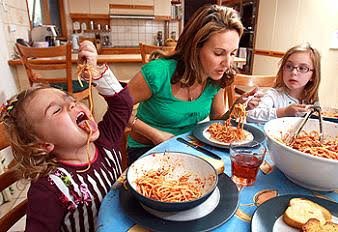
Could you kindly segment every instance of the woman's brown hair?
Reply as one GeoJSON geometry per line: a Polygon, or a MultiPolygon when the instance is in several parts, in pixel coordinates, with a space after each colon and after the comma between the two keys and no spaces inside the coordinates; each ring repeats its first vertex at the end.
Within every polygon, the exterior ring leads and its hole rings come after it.
{"type": "Polygon", "coordinates": [[[55,156],[41,147],[41,141],[34,133],[32,129],[32,121],[28,120],[27,114],[29,109],[25,108],[30,101],[37,93],[40,89],[52,88],[45,85],[37,85],[21,92],[17,95],[13,97],[4,104],[0,112],[0,120],[4,125],[9,137],[11,143],[12,151],[14,158],[17,162],[17,167],[21,172],[24,178],[36,180],[41,176],[45,176],[52,172],[56,167],[57,162],[55,156]]]}
{"type": "MultiPolygon", "coordinates": [[[[178,40],[174,54],[168,55],[160,54],[162,55],[157,54],[157,57],[163,57],[167,59],[173,59],[177,60],[177,66],[174,74],[171,80],[171,84],[179,83],[183,86],[192,86],[197,80],[200,84],[202,81],[202,77],[203,69],[199,59],[199,55],[200,49],[211,36],[217,33],[235,30],[241,37],[244,29],[237,12],[231,8],[215,5],[208,5],[203,6],[196,11],[188,22],[178,40]]],[[[219,81],[212,81],[223,87],[230,85],[233,81],[234,75],[236,74],[235,67],[231,66],[219,81]]]]}
{"type": "Polygon", "coordinates": [[[321,68],[320,61],[321,57],[317,49],[311,47],[310,43],[304,43],[293,47],[288,50],[280,61],[280,66],[276,78],[275,88],[285,91],[289,90],[288,89],[283,80],[283,70],[285,65],[289,58],[292,54],[300,52],[304,52],[308,53],[313,64],[312,78],[306,85],[304,89],[304,103],[309,104],[313,104],[319,100],[318,93],[319,86],[321,78],[321,68]]]}

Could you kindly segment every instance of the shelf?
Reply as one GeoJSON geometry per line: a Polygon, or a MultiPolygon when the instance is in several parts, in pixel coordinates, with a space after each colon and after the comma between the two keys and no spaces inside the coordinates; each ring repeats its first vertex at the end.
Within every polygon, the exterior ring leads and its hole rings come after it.
{"type": "Polygon", "coordinates": [[[89,14],[71,13],[70,16],[72,20],[77,19],[84,19],[91,20],[100,19],[109,20],[109,15],[107,14],[89,14]]]}
{"type": "Polygon", "coordinates": [[[88,29],[89,30],[84,30],[85,33],[102,33],[109,32],[112,30],[100,30],[96,29],[92,30],[88,29]]]}

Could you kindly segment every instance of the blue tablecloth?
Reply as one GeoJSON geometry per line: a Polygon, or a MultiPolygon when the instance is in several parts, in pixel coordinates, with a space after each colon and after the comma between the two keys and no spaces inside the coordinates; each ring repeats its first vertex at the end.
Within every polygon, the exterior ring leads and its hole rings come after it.
{"type": "MultiPolygon", "coordinates": [[[[239,194],[240,204],[234,216],[224,224],[212,231],[235,231],[241,232],[250,231],[250,221],[253,214],[258,205],[272,195],[299,194],[303,194],[322,197],[338,202],[338,191],[334,192],[318,192],[309,190],[301,187],[293,183],[285,177],[283,173],[278,170],[273,164],[269,155],[268,154],[265,158],[266,165],[272,167],[271,172],[267,172],[265,173],[261,170],[258,174],[256,183],[252,186],[242,189],[239,194]]],[[[119,192],[117,189],[113,189],[105,196],[99,212],[97,232],[126,231],[132,228],[136,231],[139,227],[131,220],[130,220],[121,207],[119,201],[119,192]]],[[[175,137],[155,147],[148,152],[180,151],[203,156],[203,154],[192,148],[184,144],[177,141],[175,137]]],[[[229,176],[231,176],[231,164],[228,151],[212,147],[205,145],[206,148],[221,156],[224,161],[225,169],[225,173],[229,176]]],[[[180,136],[189,140],[191,140],[189,132],[180,136]]]]}

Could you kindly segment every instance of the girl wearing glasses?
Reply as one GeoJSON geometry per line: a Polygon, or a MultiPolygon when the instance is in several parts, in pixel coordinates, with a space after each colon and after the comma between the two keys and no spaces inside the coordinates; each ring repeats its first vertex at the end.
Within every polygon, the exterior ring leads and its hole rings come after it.
{"type": "Polygon", "coordinates": [[[291,48],[285,54],[281,60],[281,64],[276,77],[275,87],[268,91],[262,99],[258,107],[249,111],[248,112],[248,121],[250,122],[263,123],[279,117],[296,116],[302,115],[307,109],[307,104],[313,104],[318,101],[318,90],[321,77],[320,76],[320,55],[318,51],[311,47],[309,43],[305,43],[291,48]]]}

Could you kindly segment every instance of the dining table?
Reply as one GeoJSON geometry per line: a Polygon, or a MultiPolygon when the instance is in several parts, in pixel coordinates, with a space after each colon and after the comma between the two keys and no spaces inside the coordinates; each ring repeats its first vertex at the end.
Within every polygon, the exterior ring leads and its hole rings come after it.
{"type": "MultiPolygon", "coordinates": [[[[270,200],[285,196],[306,196],[321,200],[332,202],[333,208],[338,210],[338,190],[327,192],[316,191],[304,188],[290,181],[274,164],[269,155],[268,151],[258,173],[256,181],[252,186],[238,188],[238,201],[232,214],[220,223],[217,223],[209,229],[199,231],[234,231],[238,232],[255,231],[270,231],[265,228],[261,230],[252,227],[252,219],[256,210],[266,202],[270,200]]],[[[187,222],[188,227],[178,223],[176,227],[175,226],[161,227],[161,223],[169,225],[176,222],[164,221],[156,218],[147,219],[148,212],[138,208],[139,211],[135,213],[131,209],[126,212],[123,201],[124,195],[127,191],[122,184],[114,184],[108,193],[104,198],[101,205],[97,221],[97,232],[120,231],[131,231],[135,232],[158,231],[156,228],[152,227],[152,220],[155,224],[159,220],[159,231],[197,231],[198,223],[212,223],[213,218],[209,216],[208,220],[196,220],[191,223],[187,222]],[[131,215],[132,213],[136,217],[142,216],[145,220],[139,220],[137,224],[131,215]]],[[[203,157],[207,155],[192,147],[178,141],[176,137],[181,137],[202,147],[221,157],[224,163],[224,172],[219,181],[229,180],[231,176],[231,163],[229,149],[224,149],[199,142],[192,134],[192,131],[184,134],[174,137],[156,146],[143,155],[148,155],[155,152],[183,152],[203,157]]],[[[263,125],[251,124],[252,126],[262,131],[263,135],[263,125]]],[[[228,209],[218,209],[217,214],[213,214],[217,217],[228,209]]],[[[132,207],[139,204],[135,199],[129,206],[132,207]]],[[[274,212],[265,212],[266,216],[274,212]]],[[[278,207],[278,200],[274,206],[278,207]]],[[[277,220],[275,218],[265,220],[277,220]]]]}

